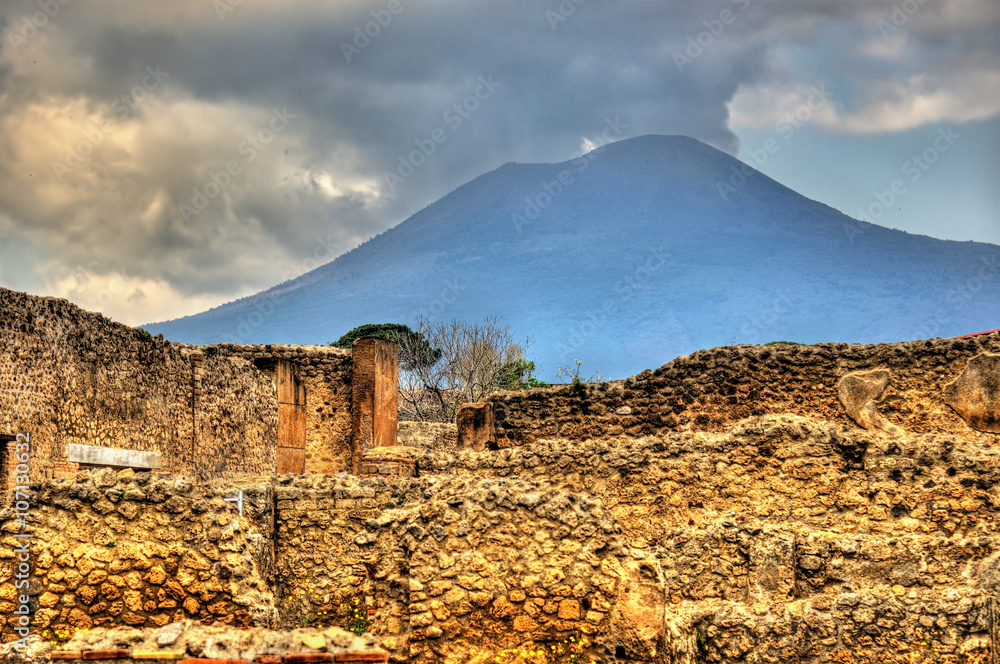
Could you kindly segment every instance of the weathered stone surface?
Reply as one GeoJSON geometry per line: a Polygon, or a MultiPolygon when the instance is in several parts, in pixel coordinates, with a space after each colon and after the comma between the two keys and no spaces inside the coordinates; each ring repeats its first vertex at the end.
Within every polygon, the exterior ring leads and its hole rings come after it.
{"type": "Polygon", "coordinates": [[[410,421],[399,421],[397,435],[398,445],[426,450],[447,451],[455,451],[457,444],[457,429],[454,423],[410,421]]]}
{"type": "Polygon", "coordinates": [[[262,628],[241,629],[221,624],[205,625],[193,620],[184,620],[159,629],[103,628],[78,633],[59,650],[68,651],[123,650],[127,652],[151,653],[145,659],[155,659],[154,653],[167,653],[166,659],[178,659],[173,653],[181,653],[189,657],[225,660],[252,660],[256,657],[300,656],[307,650],[334,654],[345,658],[337,661],[374,661],[384,660],[386,653],[375,646],[370,635],[359,637],[335,626],[325,629],[305,628],[279,632],[262,628]],[[160,636],[168,628],[173,640],[162,644],[160,636]],[[356,660],[346,659],[348,653],[358,655],[356,660]],[[372,659],[362,660],[363,655],[372,659]]]}
{"type": "Polygon", "coordinates": [[[458,449],[470,449],[478,451],[495,448],[496,439],[493,412],[490,404],[483,402],[463,404],[459,407],[456,418],[458,449]]]}
{"type": "MultiPolygon", "coordinates": [[[[877,444],[883,434],[787,415],[750,418],[724,434],[685,432],[645,438],[576,442],[554,439],[509,449],[453,454],[411,450],[423,471],[417,478],[293,477],[274,481],[275,489],[244,486],[246,517],[220,499],[233,493],[231,486],[216,489],[157,477],[146,478],[138,514],[125,531],[91,502],[69,509],[57,506],[67,494],[91,491],[92,473],[38,487],[37,555],[50,566],[35,596],[71,594],[80,610],[63,619],[61,601],[43,618],[62,629],[92,615],[95,626],[133,622],[149,628],[182,618],[291,626],[324,614],[337,616],[339,605],[362,606],[380,640],[398,657],[415,662],[466,661],[470,653],[486,653],[488,661],[513,650],[537,651],[573,637],[581,655],[605,661],[617,653],[636,661],[692,657],[730,663],[758,652],[790,660],[811,653],[900,658],[919,653],[911,644],[940,642],[943,653],[961,638],[968,662],[990,649],[989,604],[996,591],[1000,496],[995,485],[1000,449],[953,436],[909,436],[896,447],[877,444]],[[255,535],[275,545],[271,551],[250,545],[255,535]],[[283,602],[265,595],[269,575],[283,602]],[[121,600],[103,599],[121,589],[121,600]]],[[[128,476],[107,489],[114,493],[136,483],[128,476]]],[[[0,532],[12,532],[7,511],[0,532]]]]}
{"type": "MultiPolygon", "coordinates": [[[[416,477],[291,476],[235,485],[194,482],[153,473],[88,472],[32,486],[34,578],[31,593],[38,628],[92,628],[75,636],[75,646],[156,648],[157,628],[186,618],[235,626],[283,626],[265,642],[319,652],[349,647],[355,637],[338,629],[324,630],[322,648],[306,648],[298,624],[344,625],[347,615],[363,621],[398,663],[542,661],[539,652],[566,649],[556,660],[655,662],[926,661],[931,655],[955,664],[989,662],[995,640],[1000,551],[1000,451],[994,436],[965,427],[940,397],[942,375],[956,375],[987,341],[947,341],[903,345],[905,352],[874,346],[840,352],[833,346],[789,350],[725,349],[695,354],[658,372],[572,394],[559,390],[503,395],[505,432],[516,446],[500,450],[424,446],[406,451],[421,471],[416,477]],[[857,429],[841,406],[836,387],[843,372],[893,366],[893,387],[867,400],[915,429],[889,441],[884,431],[857,429]],[[244,516],[222,499],[244,490],[244,516]],[[142,627],[108,634],[103,627],[126,624],[142,627]],[[616,426],[622,437],[590,436],[616,426]]],[[[167,646],[197,657],[233,659],[270,652],[253,633],[214,625],[167,646]]],[[[11,509],[0,511],[0,617],[8,615],[15,593],[12,546],[19,527],[11,509]]],[[[1,638],[14,638],[7,622],[1,638]]]]}
{"type": "Polygon", "coordinates": [[[165,647],[174,645],[183,633],[184,627],[184,623],[171,623],[160,628],[155,637],[156,646],[165,647]]]}
{"type": "Polygon", "coordinates": [[[120,467],[127,469],[141,469],[148,470],[162,468],[162,455],[158,452],[144,451],[77,444],[68,444],[67,449],[67,461],[81,464],[120,467]]]}
{"type": "Polygon", "coordinates": [[[779,602],[791,600],[794,596],[795,588],[795,540],[791,530],[780,526],[766,525],[760,536],[754,538],[748,552],[748,604],[779,602]]]}
{"type": "Polygon", "coordinates": [[[612,565],[602,566],[602,571],[620,580],[619,595],[613,605],[609,624],[605,628],[606,636],[602,640],[627,659],[650,662],[661,661],[659,648],[664,628],[664,608],[667,604],[664,581],[657,560],[626,560],[620,565],[614,560],[609,561],[612,565]]]}
{"type": "Polygon", "coordinates": [[[943,387],[943,399],[952,408],[973,428],[983,432],[1000,433],[1000,353],[983,353],[970,359],[960,376],[943,387]]]}
{"type": "Polygon", "coordinates": [[[80,309],[65,300],[37,297],[0,288],[0,434],[29,432],[31,436],[31,479],[72,476],[80,463],[105,463],[156,468],[155,454],[164,468],[201,478],[273,474],[275,466],[278,407],[274,386],[274,366],[279,359],[295,365],[306,389],[306,471],[337,472],[349,467],[351,432],[351,351],[330,347],[220,344],[202,347],[173,343],[80,309]],[[104,457],[74,456],[75,462],[66,458],[67,445],[77,452],[77,447],[126,450],[130,456],[104,457]]]}
{"type": "Polygon", "coordinates": [[[881,413],[906,432],[947,433],[970,439],[979,433],[973,429],[955,430],[955,413],[940,397],[944,380],[961,372],[970,358],[984,352],[1000,353],[1000,331],[961,339],[935,339],[900,343],[755,346],[744,345],[706,349],[674,359],[656,370],[619,381],[588,384],[581,389],[568,386],[495,393],[484,400],[493,406],[498,446],[511,447],[546,438],[581,440],[621,435],[635,437],[689,430],[721,432],[750,416],[787,413],[826,420],[842,426],[854,422],[838,398],[838,383],[845,374],[891,368],[894,378],[881,413]]]}
{"type": "Polygon", "coordinates": [[[887,420],[876,408],[876,402],[882,395],[891,380],[891,373],[883,368],[850,373],[839,379],[837,387],[838,397],[845,410],[858,425],[870,430],[880,430],[891,433],[902,433],[901,429],[887,420]]]}
{"type": "MultiPolygon", "coordinates": [[[[33,623],[58,634],[111,624],[157,627],[185,617],[184,612],[202,619],[219,617],[205,607],[222,607],[223,619],[234,625],[269,624],[273,619],[258,607],[273,606],[273,593],[264,580],[271,556],[253,546],[269,528],[273,501],[270,485],[245,485],[246,503],[243,517],[221,498],[231,492],[229,485],[198,485],[181,477],[147,476],[104,468],[76,473],[72,481],[61,479],[32,485],[31,556],[36,567],[29,590],[39,609],[33,623]],[[139,477],[146,492],[130,502],[136,511],[134,520],[127,522],[116,512],[101,508],[108,499],[67,505],[66,496],[88,493],[99,485],[105,489],[97,495],[123,495],[136,486],[139,477]],[[214,568],[198,559],[218,561],[214,568]],[[236,607],[251,607],[259,614],[254,618],[249,610],[236,607]],[[204,570],[202,577],[192,573],[192,569],[204,570]]],[[[3,547],[10,552],[16,544],[10,534],[21,530],[12,508],[0,510],[0,533],[8,535],[3,547]]],[[[6,595],[5,566],[0,553],[0,600],[6,595]]],[[[11,622],[1,621],[0,640],[14,637],[11,622]]]]}

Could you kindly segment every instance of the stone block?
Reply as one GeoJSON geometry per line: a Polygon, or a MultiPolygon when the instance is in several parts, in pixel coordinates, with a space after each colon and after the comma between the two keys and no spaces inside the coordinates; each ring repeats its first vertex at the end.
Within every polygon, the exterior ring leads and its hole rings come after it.
{"type": "Polygon", "coordinates": [[[790,601],[794,597],[795,581],[795,538],[791,531],[768,526],[752,540],[749,549],[749,603],[790,601]]]}
{"type": "Polygon", "coordinates": [[[67,458],[69,462],[88,465],[138,469],[146,470],[161,469],[162,465],[162,456],[159,452],[132,450],[118,448],[102,447],[70,443],[67,450],[67,458]]]}
{"type": "Polygon", "coordinates": [[[970,359],[960,376],[943,387],[943,400],[973,428],[987,433],[1000,433],[1000,353],[991,353],[985,352],[970,359]]]}
{"type": "Polygon", "coordinates": [[[880,430],[890,433],[902,433],[901,429],[887,420],[876,408],[876,402],[882,395],[891,380],[891,373],[884,368],[849,373],[840,379],[837,386],[839,400],[850,417],[860,426],[869,430],[880,430]]]}
{"type": "Polygon", "coordinates": [[[477,403],[463,404],[459,407],[456,418],[458,445],[459,449],[471,449],[477,451],[483,451],[487,449],[496,449],[496,437],[495,424],[491,402],[479,402],[477,403]]]}

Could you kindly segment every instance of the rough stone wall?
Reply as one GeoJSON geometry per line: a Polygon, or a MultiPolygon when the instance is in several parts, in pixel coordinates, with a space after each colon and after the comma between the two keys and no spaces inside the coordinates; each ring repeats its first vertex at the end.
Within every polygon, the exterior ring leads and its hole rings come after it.
{"type": "Polygon", "coordinates": [[[599,640],[610,641],[637,661],[652,661],[657,651],[663,603],[662,580],[656,563],[622,546],[614,517],[589,496],[554,489],[546,482],[461,477],[402,480],[315,477],[284,480],[277,490],[277,596],[283,620],[290,627],[356,604],[371,608],[371,630],[396,661],[473,662],[473,653],[491,661],[529,647],[532,651],[590,638],[588,646],[576,646],[576,654],[597,656],[599,640]]]}
{"type": "Polygon", "coordinates": [[[306,472],[332,474],[350,468],[352,425],[352,357],[349,350],[323,346],[266,345],[259,346],[222,343],[205,348],[207,352],[214,350],[223,356],[244,358],[273,377],[275,363],[280,360],[291,362],[295,367],[299,379],[304,383],[306,392],[306,472]]]}
{"type": "Polygon", "coordinates": [[[197,373],[186,349],[82,310],[62,300],[48,300],[0,288],[0,430],[31,433],[33,479],[52,477],[57,463],[65,458],[67,444],[74,443],[162,452],[164,468],[195,471],[202,461],[217,473],[262,472],[269,467],[266,442],[272,437],[273,409],[268,378],[243,360],[206,357],[197,373]]]}
{"type": "Polygon", "coordinates": [[[615,518],[628,545],[653,557],[664,572],[666,649],[679,661],[923,661],[988,662],[998,636],[996,618],[1000,573],[1000,447],[945,433],[893,438],[793,415],[749,419],[725,434],[685,432],[639,439],[549,440],[494,452],[463,451],[458,455],[426,454],[417,460],[424,473],[471,473],[477,476],[551,478],[558,489],[584,490],[601,501],[615,518]]]}
{"type": "Polygon", "coordinates": [[[838,399],[838,381],[848,373],[868,369],[886,369],[892,374],[888,385],[878,400],[878,410],[893,424],[909,433],[950,432],[963,437],[984,439],[944,401],[943,388],[962,373],[970,359],[983,352],[1000,352],[1000,332],[959,339],[940,339],[892,344],[860,345],[836,344],[723,347],[699,351],[672,361],[653,372],[646,372],[619,382],[500,393],[487,398],[494,412],[497,445],[503,447],[548,437],[580,439],[625,433],[634,436],[685,430],[720,431],[752,415],[797,413],[847,426],[855,426],[838,399]]]}
{"type": "MultiPolygon", "coordinates": [[[[33,633],[122,625],[156,627],[190,617],[244,627],[273,621],[273,599],[261,571],[261,535],[252,507],[269,506],[270,487],[247,488],[245,517],[239,517],[236,506],[222,499],[235,491],[224,492],[221,486],[197,486],[182,477],[105,469],[80,473],[73,479],[55,479],[32,488],[29,520],[31,579],[27,592],[31,599],[33,633]]],[[[18,563],[13,549],[21,544],[12,535],[25,531],[9,508],[0,512],[0,604],[0,640],[11,640],[16,595],[25,592],[14,587],[14,570],[18,563]]]]}
{"type": "Polygon", "coordinates": [[[184,620],[157,629],[151,628],[140,629],[123,626],[79,632],[60,648],[54,649],[48,644],[39,644],[24,651],[0,647],[0,657],[11,664],[47,664],[50,660],[71,661],[91,661],[98,659],[115,664],[156,661],[176,661],[183,658],[190,664],[198,660],[219,664],[250,661],[293,664],[381,662],[387,661],[388,653],[374,646],[371,635],[358,636],[335,627],[324,629],[309,628],[286,631],[275,631],[262,628],[241,629],[218,623],[204,625],[192,620],[184,620]]]}
{"type": "Polygon", "coordinates": [[[397,444],[401,446],[432,450],[454,452],[457,446],[457,435],[456,426],[451,423],[408,421],[399,421],[398,426],[397,444]]]}
{"type": "MultiPolygon", "coordinates": [[[[361,606],[376,635],[399,661],[463,661],[486,646],[494,656],[529,644],[534,649],[558,644],[572,636],[578,644],[585,633],[609,638],[641,661],[648,661],[659,644],[659,623],[663,598],[662,580],[654,562],[639,562],[620,542],[619,529],[611,514],[589,496],[552,489],[546,482],[473,478],[389,480],[318,476],[281,478],[276,485],[243,485],[245,517],[238,517],[236,504],[224,502],[238,487],[195,486],[182,477],[102,469],[32,487],[32,631],[73,631],[105,626],[157,627],[187,619],[241,626],[279,624],[285,627],[345,625],[339,605],[361,606]]],[[[11,640],[14,600],[15,532],[24,532],[9,510],[1,512],[0,605],[4,619],[0,639],[11,640]]],[[[578,647],[579,653],[596,654],[596,647],[578,647]]]]}
{"type": "MultiPolygon", "coordinates": [[[[475,662],[545,661],[538,650],[569,649],[554,661],[647,662],[900,662],[997,663],[1000,562],[1000,448],[997,435],[974,431],[941,399],[943,385],[953,384],[971,357],[998,350],[996,334],[968,339],[866,347],[741,347],[704,351],[620,383],[501,395],[490,401],[506,448],[450,454],[421,443],[392,453],[416,461],[417,478],[290,476],[253,481],[226,486],[152,474],[104,470],[32,487],[34,584],[28,589],[43,627],[133,623],[150,627],[188,617],[208,622],[296,625],[364,620],[396,661],[475,662]],[[891,372],[884,391],[879,380],[874,413],[893,425],[874,432],[860,428],[841,404],[838,385],[845,375],[873,369],[891,372]],[[245,517],[224,500],[243,489],[245,517]]],[[[107,425],[85,418],[107,407],[121,429],[141,433],[197,422],[186,442],[257,435],[236,423],[256,417],[273,429],[276,411],[239,411],[239,401],[210,397],[236,379],[235,400],[273,389],[270,365],[290,361],[319,399],[308,403],[319,467],[344,470],[351,450],[322,441],[350,428],[351,356],[319,348],[216,346],[199,349],[163,343],[101,320],[62,326],[14,310],[18,330],[0,334],[5,372],[0,426],[24,429],[9,412],[27,413],[45,436],[59,433],[54,412],[76,412],[91,445],[107,425]],[[215,404],[217,419],[174,415],[157,380],[189,398],[215,404]],[[126,411],[105,404],[108,386],[131,391],[126,411]],[[94,342],[72,336],[90,324],[116,341],[94,342]],[[86,381],[93,394],[69,392],[60,373],[86,381]],[[26,348],[42,351],[42,362],[11,364],[26,348]],[[164,367],[188,370],[188,394],[164,367]],[[104,342],[124,349],[120,366],[104,354],[104,342]],[[148,370],[150,391],[126,376],[148,370]],[[76,369],[62,371],[57,360],[68,351],[76,369]],[[152,361],[141,359],[142,344],[151,344],[152,361]]],[[[0,602],[11,603],[15,520],[10,511],[0,513],[0,602]]],[[[33,316],[62,317],[61,303],[43,302],[23,308],[33,316]]],[[[237,457],[212,471],[253,471],[237,457]]],[[[219,452],[194,446],[192,457],[219,452]]],[[[869,407],[863,383],[857,406],[869,407]]],[[[5,623],[0,639],[14,636],[5,623]]]]}
{"type": "MultiPolygon", "coordinates": [[[[267,474],[274,468],[277,412],[271,379],[242,358],[213,355],[197,350],[189,353],[205,357],[200,363],[194,363],[200,368],[200,387],[196,387],[193,405],[193,443],[186,454],[181,454],[178,465],[169,467],[197,478],[228,477],[267,474]]],[[[149,394],[136,393],[134,399],[157,399],[156,392],[149,394]]],[[[185,441],[179,439],[178,444],[183,451],[185,441]]],[[[125,445],[116,446],[133,448],[132,441],[125,445]]]]}
{"type": "MultiPolygon", "coordinates": [[[[584,661],[683,662],[990,662],[995,653],[1000,564],[1000,448],[949,434],[892,437],[793,415],[754,417],[723,433],[678,432],[638,439],[546,440],[502,450],[451,454],[411,449],[422,475],[415,478],[292,476],[245,486],[245,519],[239,520],[218,489],[194,488],[182,479],[112,472],[82,473],[78,482],[50,482],[37,491],[37,540],[44,543],[32,597],[66,624],[93,616],[156,623],[188,616],[207,621],[231,614],[233,623],[275,621],[285,627],[346,624],[341,604],[362,617],[395,661],[519,661],[520,654],[572,643],[584,661]],[[167,591],[178,588],[200,603],[195,614],[167,591]],[[129,590],[143,602],[134,612],[125,601],[129,590]]],[[[15,529],[7,512],[0,529],[9,552],[15,529]]],[[[9,567],[1,567],[0,592],[9,593],[9,567]]]]}
{"type": "Polygon", "coordinates": [[[77,469],[66,461],[66,446],[71,443],[161,452],[164,468],[197,477],[233,477],[273,473],[276,464],[277,406],[274,366],[278,360],[290,361],[307,388],[306,471],[336,473],[349,465],[351,430],[351,358],[349,350],[307,346],[240,346],[227,344],[199,347],[171,343],[83,310],[63,300],[36,297],[0,288],[0,434],[30,433],[33,446],[31,468],[33,480],[70,475],[77,469]]]}
{"type": "MultiPolygon", "coordinates": [[[[337,628],[319,629],[312,628],[287,631],[275,631],[261,628],[241,629],[221,624],[204,625],[192,620],[184,620],[159,629],[122,627],[79,632],[61,648],[51,651],[51,658],[63,661],[103,659],[125,663],[156,661],[176,661],[185,656],[194,660],[222,662],[281,662],[303,664],[323,662],[386,662],[389,653],[375,647],[371,635],[358,636],[337,628]]],[[[7,658],[13,664],[50,662],[44,648],[36,648],[23,655],[7,658]]]]}

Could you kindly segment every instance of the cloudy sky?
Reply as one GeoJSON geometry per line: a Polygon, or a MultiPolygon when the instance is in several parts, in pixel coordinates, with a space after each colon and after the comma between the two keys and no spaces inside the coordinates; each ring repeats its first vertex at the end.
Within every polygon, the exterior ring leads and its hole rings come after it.
{"type": "Polygon", "coordinates": [[[402,0],[348,1],[180,0],[169,2],[98,0],[4,0],[0,16],[0,286],[65,298],[133,325],[189,314],[259,291],[314,267],[313,255],[332,258],[397,223],[469,180],[506,162],[563,162],[594,145],[609,117],[628,125],[624,137],[655,133],[689,135],[737,156],[795,190],[858,218],[938,238],[1000,243],[1000,4],[995,0],[678,0],[602,2],[598,0],[402,0]],[[422,145],[432,155],[409,156],[422,145]]]}

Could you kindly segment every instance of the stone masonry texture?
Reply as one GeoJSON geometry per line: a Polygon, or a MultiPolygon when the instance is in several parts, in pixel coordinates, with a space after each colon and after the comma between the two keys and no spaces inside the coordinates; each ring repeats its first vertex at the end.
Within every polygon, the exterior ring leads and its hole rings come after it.
{"type": "MultiPolygon", "coordinates": [[[[182,478],[114,474],[110,469],[38,486],[35,508],[54,531],[40,537],[52,551],[40,554],[34,598],[48,621],[130,620],[142,626],[183,618],[293,628],[324,618],[340,622],[342,607],[363,606],[372,634],[396,662],[503,661],[513,652],[539,652],[573,638],[593,661],[690,662],[992,662],[997,635],[995,618],[1000,569],[1000,448],[949,434],[930,433],[887,441],[884,435],[792,414],[747,418],[724,433],[682,432],[633,439],[545,440],[503,450],[451,454],[416,449],[420,478],[293,476],[243,486],[251,497],[243,520],[206,489],[190,487],[182,478]]],[[[3,533],[17,529],[5,519],[3,533]]]]}
{"type": "Polygon", "coordinates": [[[232,477],[275,472],[278,417],[274,367],[279,360],[291,363],[306,388],[306,469],[313,472],[337,472],[349,466],[351,442],[351,352],[319,346],[244,346],[229,344],[198,347],[172,343],[82,310],[64,300],[35,297],[0,288],[0,434],[31,433],[32,447],[32,477],[39,479],[71,474],[75,469],[65,463],[68,443],[161,452],[164,468],[197,477],[232,477]]]}
{"type": "MultiPolygon", "coordinates": [[[[396,446],[370,447],[370,475],[351,475],[351,356],[312,347],[215,346],[199,349],[151,339],[60,303],[0,292],[13,305],[2,310],[2,427],[40,432],[39,447],[72,441],[159,450],[170,473],[104,469],[33,477],[27,500],[33,519],[21,525],[12,504],[0,511],[0,641],[12,642],[17,534],[33,532],[30,599],[35,629],[71,655],[93,647],[110,653],[177,646],[182,655],[236,660],[306,651],[334,658],[388,657],[395,662],[567,664],[573,662],[883,664],[997,664],[1000,623],[1000,436],[993,432],[999,335],[895,344],[739,347],[700,351],[624,381],[493,395],[486,402],[493,415],[492,436],[476,449],[463,447],[456,427],[401,425],[396,446]],[[307,392],[307,473],[277,475],[259,440],[276,438],[273,363],[291,361],[307,392]],[[856,398],[843,397],[838,385],[848,375],[888,377],[856,398]],[[216,456],[210,477],[189,476],[185,453],[216,456]],[[113,406],[107,390],[131,390],[135,397],[113,406]],[[188,416],[192,396],[205,400],[204,415],[188,416]],[[867,410],[860,426],[843,401],[867,410]],[[346,432],[339,447],[325,442],[334,431],[346,432]],[[367,634],[352,642],[346,627],[367,634]],[[230,498],[243,495],[243,515],[230,498]],[[41,360],[20,359],[31,348],[41,360]]],[[[0,646],[0,658],[41,664],[55,647],[36,639],[29,659],[0,646]]]]}
{"type": "MultiPolygon", "coordinates": [[[[492,406],[495,429],[495,446],[507,447],[544,437],[579,439],[625,433],[636,436],[683,430],[721,431],[748,416],[793,413],[823,419],[841,425],[854,424],[838,396],[838,382],[848,373],[865,370],[887,370],[892,376],[876,403],[879,414],[907,433],[949,432],[968,439],[996,440],[975,430],[946,402],[945,385],[961,376],[972,358],[1000,352],[1000,332],[959,339],[941,339],[889,344],[834,344],[725,347],[701,350],[625,380],[599,384],[497,393],[484,400],[492,406]]],[[[979,396],[979,402],[997,407],[997,402],[979,396]]],[[[989,420],[990,414],[980,414],[978,419],[989,420]]]]}

